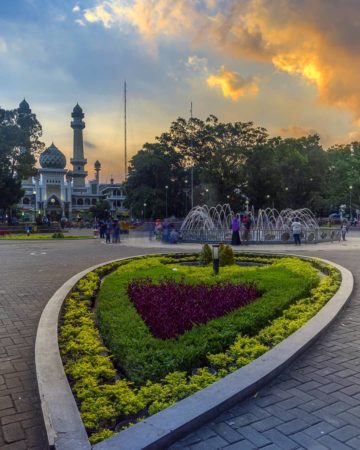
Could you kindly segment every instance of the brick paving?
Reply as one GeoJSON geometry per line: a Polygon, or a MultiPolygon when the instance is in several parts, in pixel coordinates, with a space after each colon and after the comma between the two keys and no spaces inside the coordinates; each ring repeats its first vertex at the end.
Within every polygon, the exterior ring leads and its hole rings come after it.
{"type": "MultiPolygon", "coordinates": [[[[265,388],[175,444],[170,448],[175,449],[207,450],[216,449],[315,449],[360,449],[360,328],[360,303],[357,282],[353,297],[350,304],[335,323],[313,347],[265,388]]],[[[106,246],[95,240],[87,241],[10,242],[0,241],[1,270],[0,275],[0,450],[42,450],[48,448],[41,413],[34,364],[34,348],[37,326],[41,313],[48,300],[58,287],[72,275],[94,264],[116,258],[150,252],[155,249],[118,245],[106,246]]],[[[324,257],[342,264],[353,272],[356,281],[360,275],[358,251],[348,248],[330,246],[324,251],[319,247],[306,247],[302,252],[324,257]]]]}
{"type": "Polygon", "coordinates": [[[84,241],[50,241],[14,242],[0,241],[0,259],[1,263],[0,278],[0,450],[43,450],[48,448],[42,417],[36,379],[34,359],[34,349],[37,327],[42,311],[52,294],[68,279],[76,273],[92,265],[112,259],[144,253],[143,248],[133,248],[120,245],[104,245],[94,239],[84,241]]]}

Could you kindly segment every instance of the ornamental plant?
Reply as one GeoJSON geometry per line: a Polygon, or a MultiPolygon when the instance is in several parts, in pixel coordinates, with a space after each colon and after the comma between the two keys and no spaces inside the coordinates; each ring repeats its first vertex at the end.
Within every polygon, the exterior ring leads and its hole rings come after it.
{"type": "Polygon", "coordinates": [[[204,244],[201,251],[199,255],[199,259],[202,264],[207,265],[211,263],[212,261],[212,252],[210,247],[209,244],[204,244]]]}
{"type": "Polygon", "coordinates": [[[173,279],[164,279],[158,284],[154,284],[150,278],[131,281],[128,286],[127,292],[134,305],[154,336],[161,339],[168,339],[176,337],[193,328],[194,325],[206,323],[210,320],[223,315],[248,304],[257,298],[260,294],[254,283],[242,284],[220,283],[209,285],[204,283],[195,285],[186,284],[184,281],[178,282],[173,279]]]}
{"type": "Polygon", "coordinates": [[[233,265],[235,261],[234,258],[234,254],[231,246],[230,245],[226,245],[220,244],[219,251],[219,262],[220,266],[229,266],[233,265]]]}

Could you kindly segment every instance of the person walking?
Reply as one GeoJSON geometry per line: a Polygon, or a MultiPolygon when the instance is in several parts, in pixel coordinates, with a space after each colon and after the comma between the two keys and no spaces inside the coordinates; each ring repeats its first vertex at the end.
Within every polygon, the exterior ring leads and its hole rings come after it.
{"type": "Polygon", "coordinates": [[[234,214],[232,220],[231,226],[232,234],[231,245],[232,245],[236,246],[241,244],[240,236],[239,232],[240,228],[240,222],[238,217],[239,216],[234,214]]]}
{"type": "Polygon", "coordinates": [[[106,244],[110,244],[111,242],[111,237],[112,225],[111,221],[108,221],[106,225],[105,236],[106,240],[106,244]]]}
{"type": "Polygon", "coordinates": [[[302,227],[300,222],[298,218],[295,218],[294,221],[291,226],[293,234],[295,245],[301,245],[301,235],[302,227]]]}
{"type": "Polygon", "coordinates": [[[340,228],[340,239],[338,239],[344,241],[346,240],[346,236],[348,229],[347,222],[345,221],[343,221],[340,228]]]}

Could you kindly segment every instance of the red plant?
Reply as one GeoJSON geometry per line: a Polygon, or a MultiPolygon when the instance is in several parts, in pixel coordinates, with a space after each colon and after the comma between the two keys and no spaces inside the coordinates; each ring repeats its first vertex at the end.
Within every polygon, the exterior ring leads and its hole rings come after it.
{"type": "Polygon", "coordinates": [[[158,284],[153,284],[151,279],[139,279],[129,283],[127,291],[138,312],[154,336],[161,339],[173,338],[189,330],[196,324],[202,324],[228,313],[253,301],[260,295],[254,284],[247,284],[239,285],[228,283],[218,283],[214,285],[201,284],[195,285],[190,285],[170,279],[164,279],[158,284]]]}

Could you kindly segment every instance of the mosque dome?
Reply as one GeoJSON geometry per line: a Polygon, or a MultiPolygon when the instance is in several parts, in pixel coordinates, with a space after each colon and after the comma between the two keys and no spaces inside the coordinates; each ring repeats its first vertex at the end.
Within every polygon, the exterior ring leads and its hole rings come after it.
{"type": "Polygon", "coordinates": [[[40,164],[42,168],[60,169],[64,169],[66,165],[66,159],[64,154],[52,143],[50,147],[49,147],[41,154],[40,159],[40,164]]]}
{"type": "Polygon", "coordinates": [[[24,99],[26,98],[24,98],[19,105],[19,110],[22,112],[28,112],[32,111],[30,109],[29,103],[24,99]]]}

